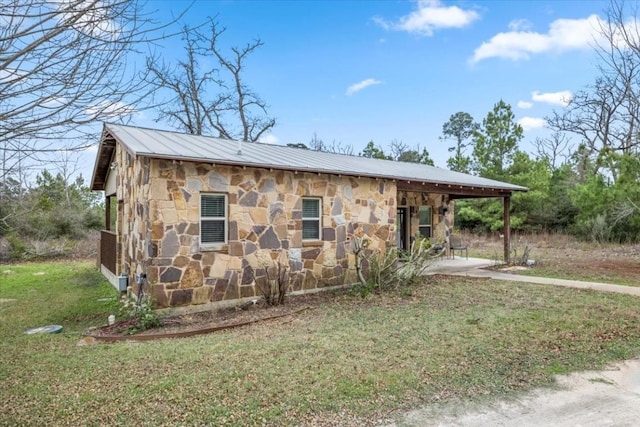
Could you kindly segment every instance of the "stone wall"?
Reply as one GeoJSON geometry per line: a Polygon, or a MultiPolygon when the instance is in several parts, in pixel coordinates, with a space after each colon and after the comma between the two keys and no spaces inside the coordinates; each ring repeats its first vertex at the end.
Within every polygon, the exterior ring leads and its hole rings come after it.
{"type": "Polygon", "coordinates": [[[126,150],[122,149],[121,145],[117,143],[115,159],[117,163],[116,192],[118,203],[118,217],[116,223],[116,231],[117,235],[120,265],[117,266],[119,274],[123,273],[129,276],[129,284],[135,287],[135,275],[146,271],[149,261],[148,245],[150,240],[149,201],[149,173],[151,161],[147,158],[134,159],[126,150]]]}
{"type": "Polygon", "coordinates": [[[355,282],[354,258],[350,248],[350,235],[361,235],[371,240],[370,248],[384,250],[395,242],[396,184],[390,181],[320,174],[214,165],[199,163],[141,159],[139,164],[127,171],[122,181],[126,204],[132,204],[124,211],[124,222],[133,221],[126,230],[132,235],[125,238],[125,263],[130,272],[146,271],[153,295],[160,306],[179,306],[259,296],[260,292],[255,285],[265,279],[265,268],[279,262],[288,267],[292,277],[290,291],[302,291],[355,282]],[[199,203],[202,192],[226,194],[228,199],[228,242],[215,250],[207,250],[200,244],[199,203]],[[322,205],[322,235],[319,241],[302,241],[302,196],[319,197],[322,205]]]}
{"type": "Polygon", "coordinates": [[[448,196],[443,194],[405,191],[398,191],[398,206],[404,206],[412,208],[409,225],[409,236],[415,237],[419,230],[419,223],[418,208],[421,206],[432,206],[432,238],[439,241],[448,241],[449,234],[453,228],[454,210],[454,202],[448,200],[448,196]],[[446,208],[446,213],[442,214],[441,208],[446,208]]]}

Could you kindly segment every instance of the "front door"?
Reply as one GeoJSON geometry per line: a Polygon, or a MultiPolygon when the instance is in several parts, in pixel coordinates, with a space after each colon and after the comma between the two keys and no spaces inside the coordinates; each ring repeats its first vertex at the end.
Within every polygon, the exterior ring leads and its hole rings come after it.
{"type": "Polygon", "coordinates": [[[396,226],[396,242],[398,249],[409,250],[408,227],[409,212],[407,207],[397,207],[396,226]]]}

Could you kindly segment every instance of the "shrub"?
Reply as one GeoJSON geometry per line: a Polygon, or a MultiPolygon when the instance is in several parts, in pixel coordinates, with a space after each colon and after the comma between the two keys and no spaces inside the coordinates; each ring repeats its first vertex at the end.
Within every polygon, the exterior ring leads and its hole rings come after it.
{"type": "Polygon", "coordinates": [[[153,301],[150,295],[144,295],[140,289],[141,295],[137,296],[129,288],[127,292],[121,299],[121,306],[119,312],[119,317],[129,323],[126,329],[127,334],[132,334],[160,326],[164,323],[153,308],[153,301]]]}
{"type": "Polygon", "coordinates": [[[12,260],[22,260],[25,256],[27,252],[27,245],[15,232],[10,232],[6,237],[8,243],[9,251],[9,258],[12,260]]]}
{"type": "Polygon", "coordinates": [[[353,251],[356,256],[356,269],[361,264],[367,263],[366,279],[360,268],[358,272],[361,283],[360,292],[363,297],[374,291],[382,291],[411,286],[422,280],[426,270],[440,254],[433,251],[428,240],[423,238],[416,238],[409,251],[403,251],[395,247],[388,248],[385,252],[363,250],[369,245],[355,237],[353,251]]]}
{"type": "Polygon", "coordinates": [[[261,278],[261,280],[256,280],[256,286],[260,291],[267,305],[275,306],[284,304],[287,292],[289,288],[290,280],[290,275],[287,266],[280,262],[274,261],[274,265],[270,266],[265,266],[265,277],[261,278]]]}

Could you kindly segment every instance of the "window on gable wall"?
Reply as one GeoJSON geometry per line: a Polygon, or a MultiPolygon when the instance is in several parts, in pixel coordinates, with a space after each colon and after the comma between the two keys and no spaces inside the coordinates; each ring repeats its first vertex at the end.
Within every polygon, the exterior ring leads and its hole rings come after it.
{"type": "Polygon", "coordinates": [[[226,195],[222,194],[201,194],[200,202],[200,238],[201,244],[219,244],[226,243],[227,237],[227,206],[226,195]]]}
{"type": "Polygon", "coordinates": [[[419,206],[419,232],[421,236],[426,238],[430,238],[432,234],[432,208],[429,206],[419,206]]]}
{"type": "Polygon", "coordinates": [[[303,240],[320,240],[321,236],[320,230],[321,228],[321,206],[320,199],[316,198],[302,198],[302,236],[303,240]]]}

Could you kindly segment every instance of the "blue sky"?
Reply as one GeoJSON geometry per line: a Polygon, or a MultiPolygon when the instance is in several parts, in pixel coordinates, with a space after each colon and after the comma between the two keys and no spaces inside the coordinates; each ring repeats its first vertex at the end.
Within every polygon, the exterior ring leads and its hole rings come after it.
{"type": "MultiPolygon", "coordinates": [[[[514,113],[525,129],[522,149],[528,149],[531,141],[548,133],[542,126],[544,116],[561,107],[572,94],[593,82],[598,73],[593,45],[597,32],[598,16],[603,16],[609,2],[603,1],[242,1],[195,1],[182,20],[192,25],[203,22],[206,16],[216,16],[219,23],[227,29],[221,40],[223,47],[242,45],[258,37],[265,45],[246,62],[245,82],[266,101],[278,124],[264,141],[279,144],[309,142],[315,132],[324,141],[353,145],[357,153],[371,140],[386,149],[393,139],[427,148],[438,166],[445,167],[450,143],[440,141],[442,126],[454,112],[467,111],[480,123],[498,100],[503,99],[512,105],[514,113]]],[[[157,10],[159,18],[165,19],[180,12],[188,3],[151,0],[146,6],[149,11],[157,10]]],[[[153,113],[145,112],[134,117],[133,124],[152,127],[166,127],[155,123],[153,113]]],[[[177,39],[157,49],[168,61],[181,49],[177,39]]]]}

